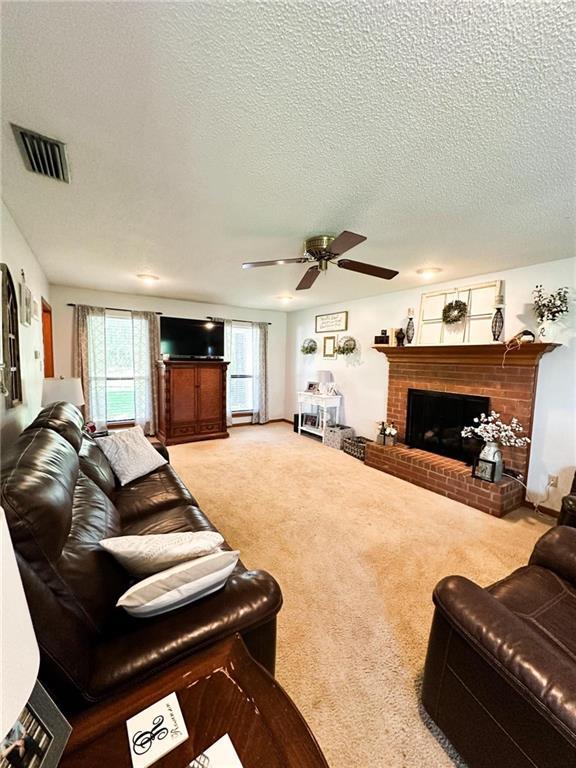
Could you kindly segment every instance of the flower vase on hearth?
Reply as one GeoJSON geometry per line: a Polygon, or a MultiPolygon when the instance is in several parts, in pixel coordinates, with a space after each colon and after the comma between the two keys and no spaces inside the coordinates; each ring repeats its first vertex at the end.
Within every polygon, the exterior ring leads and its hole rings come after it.
{"type": "Polygon", "coordinates": [[[503,473],[503,460],[501,450],[498,442],[487,441],[483,447],[478,457],[495,463],[495,469],[493,481],[498,482],[502,479],[503,473]]]}

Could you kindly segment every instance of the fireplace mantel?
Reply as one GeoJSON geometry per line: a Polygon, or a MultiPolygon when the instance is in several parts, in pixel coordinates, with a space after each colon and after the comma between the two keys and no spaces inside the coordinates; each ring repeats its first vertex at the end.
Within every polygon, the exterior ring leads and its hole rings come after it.
{"type": "Polygon", "coordinates": [[[422,364],[422,363],[470,365],[484,365],[488,366],[501,365],[505,357],[504,366],[536,367],[542,355],[553,350],[560,345],[552,343],[525,343],[518,348],[510,349],[507,353],[505,343],[474,345],[470,344],[454,345],[412,346],[394,347],[386,345],[374,345],[373,349],[386,354],[390,362],[396,362],[422,364]]]}

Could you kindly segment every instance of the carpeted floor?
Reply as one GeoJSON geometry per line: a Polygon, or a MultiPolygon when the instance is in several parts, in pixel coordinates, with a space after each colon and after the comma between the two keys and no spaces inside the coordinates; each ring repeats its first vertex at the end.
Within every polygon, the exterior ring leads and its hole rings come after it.
{"type": "Polygon", "coordinates": [[[233,428],[230,439],[170,447],[171,460],[209,517],[241,555],[247,567],[263,568],[275,576],[283,589],[285,604],[279,616],[277,677],[303,713],[323,749],[331,768],[370,766],[376,768],[453,768],[453,761],[421,719],[417,695],[432,614],[431,592],[438,579],[456,572],[486,585],[526,562],[535,541],[548,528],[547,520],[522,509],[500,520],[370,468],[342,453],[294,433],[288,424],[233,428]]]}

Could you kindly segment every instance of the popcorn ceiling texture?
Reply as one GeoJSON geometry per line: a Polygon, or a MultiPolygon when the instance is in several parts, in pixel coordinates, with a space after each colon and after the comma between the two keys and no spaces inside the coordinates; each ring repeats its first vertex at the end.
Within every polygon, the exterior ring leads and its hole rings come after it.
{"type": "Polygon", "coordinates": [[[572,0],[505,2],[311,0],[307,2],[81,3],[4,3],[3,17],[4,184],[6,202],[53,282],[127,291],[142,290],[133,274],[150,270],[164,278],[154,289],[163,295],[276,308],[275,294],[293,290],[302,272],[300,264],[242,273],[241,261],[297,256],[305,235],[353,229],[369,236],[353,257],[402,270],[400,276],[390,283],[333,269],[290,309],[412,286],[416,267],[432,262],[443,267],[442,279],[566,257],[573,253],[574,101],[574,5],[572,0]],[[73,184],[67,188],[24,171],[6,120],[68,140],[73,184]]]}

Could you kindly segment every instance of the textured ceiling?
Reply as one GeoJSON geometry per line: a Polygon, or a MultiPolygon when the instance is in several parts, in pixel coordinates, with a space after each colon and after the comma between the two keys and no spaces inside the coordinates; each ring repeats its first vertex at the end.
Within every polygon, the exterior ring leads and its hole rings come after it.
{"type": "Polygon", "coordinates": [[[439,280],[571,256],[574,252],[574,3],[570,0],[479,1],[445,0],[321,0],[268,2],[201,0],[191,3],[3,2],[3,196],[52,282],[283,310],[275,296],[293,291],[304,269],[300,264],[242,272],[241,261],[295,257],[306,235],[351,229],[369,238],[349,256],[397,269],[402,273],[390,283],[332,268],[309,292],[299,292],[289,309],[366,296],[416,284],[415,268],[429,263],[443,267],[439,280]],[[24,169],[7,122],[11,121],[67,141],[72,174],[71,186],[38,177],[24,169]],[[149,290],[134,275],[148,270],[163,279],[149,290]]]}

